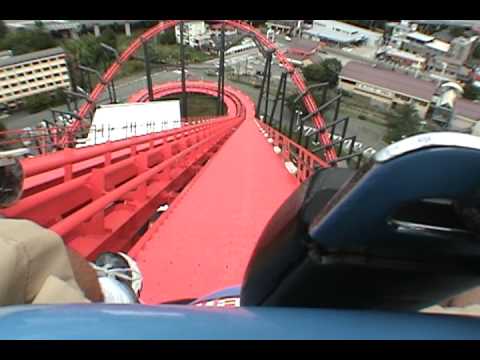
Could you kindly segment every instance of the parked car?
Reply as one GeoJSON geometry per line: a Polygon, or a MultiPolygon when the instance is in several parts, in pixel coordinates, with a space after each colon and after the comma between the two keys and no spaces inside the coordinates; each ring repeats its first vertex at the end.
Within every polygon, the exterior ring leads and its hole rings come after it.
{"type": "Polygon", "coordinates": [[[363,151],[363,155],[368,158],[370,158],[374,156],[376,152],[376,150],[374,148],[370,147],[368,148],[363,151]]]}

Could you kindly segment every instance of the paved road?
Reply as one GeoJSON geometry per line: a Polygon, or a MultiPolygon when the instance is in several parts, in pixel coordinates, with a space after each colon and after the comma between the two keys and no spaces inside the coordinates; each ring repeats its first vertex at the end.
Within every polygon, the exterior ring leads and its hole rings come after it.
{"type": "MultiPolygon", "coordinates": [[[[383,145],[381,140],[385,132],[384,127],[360,120],[356,119],[352,119],[349,127],[348,134],[357,134],[358,140],[380,149],[383,145]]],[[[51,119],[51,114],[49,110],[34,114],[22,113],[17,113],[4,120],[9,129],[23,128],[28,126],[33,127],[41,121],[45,119],[51,119]]],[[[263,71],[264,61],[257,49],[253,49],[243,54],[228,56],[226,59],[229,63],[242,69],[249,67],[253,68],[253,71],[263,71]]],[[[117,98],[120,102],[124,102],[128,97],[132,93],[146,87],[146,79],[144,75],[136,75],[116,81],[117,98]]],[[[215,81],[218,79],[214,76],[207,76],[208,69],[215,69],[215,64],[219,59],[214,59],[201,64],[195,64],[189,65],[188,72],[189,78],[197,80],[208,80],[215,81]]],[[[169,81],[180,80],[180,74],[173,71],[157,71],[152,74],[154,84],[169,81]]],[[[260,91],[252,86],[230,81],[226,78],[226,83],[240,89],[246,93],[256,102],[260,91]]],[[[282,68],[276,64],[272,64],[272,86],[271,88],[272,100],[276,91],[282,68]]],[[[346,56],[342,57],[336,54],[332,54],[326,55],[322,54],[316,55],[320,57],[331,56],[336,56],[343,62],[348,61],[347,56],[352,55],[346,52],[346,56]]],[[[288,47],[288,43],[280,39],[279,46],[282,48],[288,47]]],[[[100,103],[107,103],[108,99],[107,94],[104,94],[100,103]]],[[[289,81],[288,86],[288,91],[296,91],[293,86],[289,81]]],[[[291,118],[288,110],[284,113],[285,119],[291,118]]],[[[275,116],[279,118],[280,106],[278,106],[275,116]]],[[[63,110],[67,110],[66,106],[60,106],[55,109],[63,110]]]]}

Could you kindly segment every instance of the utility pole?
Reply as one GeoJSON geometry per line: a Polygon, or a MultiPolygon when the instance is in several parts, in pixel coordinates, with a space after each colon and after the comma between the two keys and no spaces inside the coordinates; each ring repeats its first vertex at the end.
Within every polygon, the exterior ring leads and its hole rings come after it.
{"type": "Polygon", "coordinates": [[[182,94],[182,103],[181,101],[182,109],[182,114],[185,119],[187,116],[187,95],[186,91],[185,74],[185,62],[184,39],[184,21],[180,22],[180,52],[181,68],[181,72],[182,94]]]}
{"type": "Polygon", "coordinates": [[[149,101],[154,101],[151,73],[149,56],[148,49],[148,45],[145,41],[143,44],[144,56],[144,60],[146,76],[149,101]]]}

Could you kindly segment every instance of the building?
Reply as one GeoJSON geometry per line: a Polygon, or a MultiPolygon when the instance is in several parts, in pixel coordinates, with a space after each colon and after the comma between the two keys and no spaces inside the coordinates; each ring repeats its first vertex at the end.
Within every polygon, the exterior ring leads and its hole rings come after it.
{"type": "Polygon", "coordinates": [[[403,20],[399,23],[387,23],[384,41],[389,46],[427,58],[438,56],[446,55],[450,47],[449,43],[435,38],[435,37],[424,34],[417,31],[417,24],[411,24],[409,21],[403,20]]]}
{"type": "Polygon", "coordinates": [[[415,69],[423,69],[426,67],[427,59],[423,57],[404,51],[394,48],[390,47],[386,47],[378,51],[376,57],[381,60],[389,62],[403,66],[411,67],[415,69]]]}
{"type": "Polygon", "coordinates": [[[458,131],[472,131],[475,126],[480,123],[480,103],[468,100],[463,98],[458,98],[455,103],[453,118],[450,125],[450,129],[458,131]]]}
{"type": "Polygon", "coordinates": [[[66,55],[63,49],[58,47],[30,53],[22,55],[5,58],[0,60],[0,103],[6,104],[12,109],[16,108],[24,102],[25,98],[42,93],[51,93],[58,89],[65,89],[70,88],[70,80],[66,60],[66,55]]]}
{"type": "Polygon", "coordinates": [[[309,56],[315,54],[315,53],[321,46],[322,45],[318,42],[313,41],[306,39],[293,39],[288,48],[287,51],[293,54],[296,54],[305,56],[309,56]]]}
{"type": "Polygon", "coordinates": [[[447,55],[451,58],[460,61],[463,65],[469,59],[473,52],[479,36],[474,36],[469,38],[462,37],[458,37],[452,40],[451,44],[451,48],[449,50],[447,55]]]}
{"type": "Polygon", "coordinates": [[[217,23],[211,23],[209,24],[208,25],[208,30],[212,36],[216,36],[217,37],[221,35],[222,26],[223,28],[224,26],[225,37],[234,36],[238,33],[238,30],[235,28],[227,24],[217,23]]]}
{"type": "Polygon", "coordinates": [[[384,43],[396,48],[400,48],[403,41],[406,37],[407,34],[411,32],[416,30],[416,24],[410,24],[409,21],[403,20],[400,23],[392,22],[387,23],[385,27],[384,38],[384,43]]]}
{"type": "Polygon", "coordinates": [[[312,28],[304,31],[303,36],[307,38],[341,46],[363,45],[375,47],[381,44],[383,38],[383,34],[374,32],[366,29],[341,22],[332,20],[314,20],[313,23],[312,28]]]}
{"type": "Polygon", "coordinates": [[[401,44],[400,49],[422,56],[429,58],[436,56],[443,56],[447,54],[450,48],[450,44],[436,39],[432,36],[426,35],[419,32],[414,31],[407,34],[405,38],[401,44]]]}
{"type": "Polygon", "coordinates": [[[285,33],[286,34],[290,34],[296,29],[301,28],[301,23],[303,23],[299,20],[268,20],[265,25],[270,29],[272,29],[277,32],[285,33]]]}
{"type": "Polygon", "coordinates": [[[302,54],[293,52],[290,51],[292,50],[287,50],[285,53],[287,60],[296,66],[303,67],[313,64],[313,62],[311,59],[311,55],[302,54]]]}
{"type": "MultiPolygon", "coordinates": [[[[184,22],[184,44],[191,47],[198,48],[204,46],[208,46],[211,38],[206,25],[205,21],[193,21],[189,22],[184,22]]],[[[175,25],[175,31],[176,39],[177,43],[180,43],[180,25],[175,25]]]]}
{"type": "Polygon", "coordinates": [[[429,64],[427,70],[432,73],[436,73],[448,79],[461,81],[466,83],[470,78],[471,70],[464,66],[463,61],[459,60],[446,56],[441,56],[430,59],[429,64]]]}
{"type": "Polygon", "coordinates": [[[400,73],[389,70],[379,69],[373,66],[353,61],[349,61],[343,68],[339,77],[339,87],[344,90],[368,97],[373,104],[382,106],[388,109],[393,109],[397,106],[403,104],[412,103],[422,117],[425,117],[436,89],[436,84],[428,81],[422,80],[400,73]]]}
{"type": "MultiPolygon", "coordinates": [[[[434,82],[418,79],[411,76],[389,70],[380,69],[367,64],[351,61],[344,66],[339,77],[339,87],[343,90],[358,94],[369,98],[371,102],[376,105],[382,104],[386,108],[393,109],[400,104],[412,104],[423,118],[430,118],[434,112],[446,104],[438,103],[438,91],[447,84],[439,86],[434,82]]],[[[449,130],[471,132],[474,127],[480,120],[480,103],[461,98],[454,98],[447,104],[450,109],[446,115],[448,119],[446,126],[449,130]]],[[[455,87],[461,88],[456,83],[455,87]]]]}

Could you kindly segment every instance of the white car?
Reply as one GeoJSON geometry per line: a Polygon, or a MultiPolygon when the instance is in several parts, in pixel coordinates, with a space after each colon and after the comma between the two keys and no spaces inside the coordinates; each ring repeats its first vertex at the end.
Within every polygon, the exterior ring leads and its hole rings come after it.
{"type": "Polygon", "coordinates": [[[291,41],[293,39],[289,38],[291,37],[285,36],[285,40],[287,41],[291,41]]]}
{"type": "Polygon", "coordinates": [[[348,139],[343,142],[343,147],[344,149],[349,151],[350,149],[351,143],[352,145],[352,140],[350,139],[348,139]]]}
{"type": "Polygon", "coordinates": [[[353,49],[348,47],[341,49],[346,52],[352,52],[353,49]]]}
{"type": "Polygon", "coordinates": [[[355,142],[354,147],[354,151],[357,152],[361,150],[363,148],[363,144],[359,142],[355,142]]]}
{"type": "Polygon", "coordinates": [[[376,151],[374,148],[370,147],[368,148],[363,151],[363,155],[368,158],[370,158],[375,155],[376,151]]]}
{"type": "Polygon", "coordinates": [[[343,138],[339,135],[334,134],[333,136],[333,140],[336,141],[341,141],[342,139],[343,138]]]}

